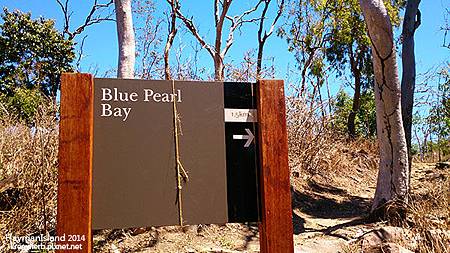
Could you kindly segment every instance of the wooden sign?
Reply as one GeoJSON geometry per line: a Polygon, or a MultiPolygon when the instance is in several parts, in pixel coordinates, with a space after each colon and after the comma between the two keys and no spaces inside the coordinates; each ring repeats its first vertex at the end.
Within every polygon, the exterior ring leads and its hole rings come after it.
{"type": "Polygon", "coordinates": [[[83,244],[83,252],[90,252],[92,239],[92,229],[136,227],[259,221],[262,252],[293,252],[291,211],[283,81],[262,81],[257,84],[243,83],[129,80],[117,79],[94,79],[89,74],[64,74],[62,78],[61,99],[60,154],[57,231],[59,235],[68,234],[85,235],[86,240],[83,244]]]}
{"type": "Polygon", "coordinates": [[[182,217],[183,225],[254,221],[259,221],[258,204],[257,150],[255,145],[256,115],[256,104],[250,83],[239,83],[162,81],[107,79],[94,79],[94,132],[92,217],[93,229],[177,225],[182,217]],[[178,203],[176,167],[176,150],[174,138],[174,103],[176,103],[180,131],[178,147],[179,159],[188,177],[182,181],[181,203],[178,203]]]}

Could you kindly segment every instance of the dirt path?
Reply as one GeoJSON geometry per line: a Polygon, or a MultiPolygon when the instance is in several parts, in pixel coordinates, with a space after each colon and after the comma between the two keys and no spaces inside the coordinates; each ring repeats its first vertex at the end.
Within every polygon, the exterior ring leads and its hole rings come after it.
{"type": "MultiPolygon", "coordinates": [[[[359,182],[359,187],[353,184],[357,182],[340,182],[340,187],[336,187],[329,184],[321,183],[313,181],[309,182],[302,192],[294,191],[293,195],[294,219],[294,234],[296,249],[300,252],[310,253],[347,252],[355,252],[356,248],[350,245],[357,241],[363,235],[370,231],[383,228],[386,224],[363,224],[362,219],[369,211],[371,202],[375,189],[375,178],[372,177],[373,182],[359,182]],[[344,185],[348,187],[341,187],[344,185]]],[[[437,170],[434,163],[418,163],[413,166],[411,178],[412,192],[417,195],[428,188],[423,186],[428,183],[432,183],[436,179],[441,179],[449,176],[449,171],[437,170]]]]}
{"type": "MultiPolygon", "coordinates": [[[[372,229],[373,226],[362,225],[361,220],[368,211],[370,207],[371,199],[369,196],[373,195],[374,189],[364,190],[360,191],[357,187],[339,187],[333,186],[328,182],[318,179],[311,179],[301,191],[293,190],[293,211],[295,247],[300,252],[318,252],[323,253],[343,251],[351,241],[361,234],[372,229]]],[[[347,182],[346,185],[353,185],[357,182],[347,182]]]]}
{"type": "MultiPolygon", "coordinates": [[[[361,171],[345,177],[341,176],[336,177],[331,180],[318,177],[314,177],[307,180],[300,179],[294,180],[292,191],[294,234],[295,252],[314,253],[361,252],[356,243],[361,236],[371,231],[385,227],[385,224],[364,224],[361,218],[368,213],[375,189],[376,177],[376,171],[361,171]]],[[[127,252],[223,252],[227,253],[240,252],[259,252],[258,230],[255,224],[229,224],[221,226],[216,225],[200,226],[193,226],[182,232],[178,227],[165,227],[134,234],[130,231],[119,233],[116,238],[108,231],[96,237],[98,242],[109,237],[108,244],[101,247],[97,245],[100,252],[123,252],[126,248],[127,252]]],[[[435,169],[433,164],[416,164],[413,169],[412,179],[413,191],[420,191],[423,183],[437,177],[448,176],[448,169],[445,175],[435,169]]]]}

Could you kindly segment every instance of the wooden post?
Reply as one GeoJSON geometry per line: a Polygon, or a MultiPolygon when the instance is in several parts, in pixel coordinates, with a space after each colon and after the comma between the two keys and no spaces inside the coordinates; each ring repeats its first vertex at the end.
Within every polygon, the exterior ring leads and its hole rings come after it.
{"type": "Polygon", "coordinates": [[[286,115],[284,91],[284,82],[281,80],[261,80],[258,82],[257,95],[258,100],[257,104],[259,128],[259,142],[261,174],[260,180],[262,207],[262,221],[259,226],[260,248],[260,253],[285,253],[294,252],[293,239],[292,209],[291,205],[290,180],[288,161],[288,146],[286,124],[286,115]]]}
{"type": "MultiPolygon", "coordinates": [[[[89,74],[62,74],[61,79],[61,97],[60,120],[59,151],[58,186],[57,219],[57,236],[65,236],[65,241],[58,244],[62,247],[66,246],[72,247],[81,245],[81,249],[76,252],[92,252],[92,246],[91,219],[92,171],[93,143],[93,77],[89,74]]],[[[68,250],[62,250],[58,252],[75,252],[68,250]]]]}

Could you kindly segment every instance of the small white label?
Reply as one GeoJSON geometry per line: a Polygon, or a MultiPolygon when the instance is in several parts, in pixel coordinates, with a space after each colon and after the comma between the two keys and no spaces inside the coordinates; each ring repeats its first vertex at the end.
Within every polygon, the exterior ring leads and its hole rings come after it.
{"type": "Polygon", "coordinates": [[[225,118],[225,122],[257,122],[257,110],[255,109],[231,109],[225,108],[224,110],[225,118]]]}

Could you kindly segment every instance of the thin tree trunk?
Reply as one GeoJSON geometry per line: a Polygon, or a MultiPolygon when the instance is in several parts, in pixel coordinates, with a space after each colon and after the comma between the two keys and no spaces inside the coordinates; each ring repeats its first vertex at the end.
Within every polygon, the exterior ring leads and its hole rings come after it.
{"type": "Polygon", "coordinates": [[[265,44],[268,38],[269,37],[270,37],[274,30],[276,24],[279,18],[280,18],[284,8],[284,0],[281,0],[280,5],[279,3],[277,14],[268,32],[264,30],[264,22],[266,18],[266,14],[270,4],[271,0],[268,0],[264,1],[264,7],[260,17],[260,20],[258,32],[258,45],[257,62],[256,75],[257,79],[260,79],[261,77],[263,54],[265,44]]]}
{"type": "Polygon", "coordinates": [[[233,0],[229,0],[223,3],[222,4],[222,13],[218,14],[219,9],[217,6],[218,4],[216,0],[215,6],[216,6],[215,12],[216,18],[216,26],[215,28],[216,30],[214,48],[214,54],[213,59],[214,57],[215,79],[217,81],[224,81],[224,65],[223,61],[225,57],[225,50],[223,54],[221,53],[222,48],[222,39],[224,22],[230,6],[233,0]]]}
{"type": "Polygon", "coordinates": [[[116,21],[117,27],[118,40],[119,50],[118,69],[117,74],[118,78],[134,78],[135,52],[135,40],[132,17],[131,0],[115,0],[116,21]]]}
{"type": "Polygon", "coordinates": [[[164,65],[165,79],[167,80],[171,80],[172,78],[170,70],[169,56],[171,47],[175,37],[177,33],[176,22],[176,12],[179,6],[178,1],[179,0],[168,0],[169,5],[170,3],[171,9],[169,28],[169,34],[168,34],[166,43],[164,51],[164,65]]]}
{"type": "Polygon", "coordinates": [[[256,75],[257,79],[260,79],[261,77],[262,66],[262,62],[264,46],[265,43],[263,43],[259,42],[257,57],[257,64],[256,75]]]}
{"type": "Polygon", "coordinates": [[[326,112],[325,111],[323,100],[321,92],[321,88],[323,84],[323,81],[320,76],[317,76],[316,81],[317,79],[318,87],[318,94],[319,102],[321,110],[322,118],[322,126],[325,127],[326,112]]]}
{"type": "Polygon", "coordinates": [[[218,54],[217,53],[214,57],[214,61],[215,75],[215,80],[218,81],[223,81],[224,79],[224,66],[223,61],[220,55],[218,54]]]}
{"type": "Polygon", "coordinates": [[[356,137],[356,128],[355,124],[356,116],[360,108],[361,87],[361,75],[359,70],[355,67],[353,71],[354,81],[355,90],[353,98],[352,109],[350,113],[349,113],[347,125],[349,135],[352,139],[356,137]]]}
{"type": "Polygon", "coordinates": [[[259,0],[255,7],[243,12],[241,15],[231,16],[228,15],[228,11],[233,0],[214,0],[214,5],[215,35],[215,40],[214,45],[211,45],[204,40],[200,35],[192,20],[187,18],[182,14],[180,9],[177,10],[177,17],[180,18],[187,28],[198,41],[202,47],[206,49],[213,59],[215,71],[214,72],[215,80],[220,81],[224,81],[224,59],[228,51],[234,42],[234,32],[245,23],[254,22],[253,19],[248,20],[244,18],[257,10],[258,6],[264,0],[259,0]],[[228,19],[231,23],[226,41],[222,43],[224,21],[228,19]],[[224,48],[222,50],[222,44],[224,44],[224,48]]]}
{"type": "Polygon", "coordinates": [[[308,58],[305,62],[302,69],[301,74],[302,81],[301,83],[300,94],[300,98],[301,96],[302,98],[306,91],[306,73],[312,62],[314,58],[315,53],[315,49],[308,54],[308,58]]]}
{"type": "Polygon", "coordinates": [[[420,12],[418,9],[420,0],[408,0],[405,13],[403,24],[402,37],[403,41],[402,46],[402,65],[403,73],[402,71],[401,90],[402,117],[408,151],[409,169],[411,172],[411,167],[412,157],[411,152],[412,130],[412,120],[414,96],[416,74],[414,46],[414,34],[420,23],[420,12]]]}
{"type": "MultiPolygon", "coordinates": [[[[328,80],[328,76],[326,79],[325,77],[325,81],[327,90],[327,97],[328,105],[329,115],[333,114],[332,113],[332,109],[331,96],[328,80]]],[[[331,126],[334,127],[333,122],[333,120],[329,121],[331,122],[331,126]]]]}
{"type": "Polygon", "coordinates": [[[377,135],[380,151],[380,159],[378,179],[376,190],[372,207],[372,211],[376,211],[381,210],[385,213],[387,205],[391,203],[404,203],[408,201],[407,196],[409,189],[408,180],[409,176],[407,148],[401,113],[400,90],[400,86],[394,41],[391,22],[389,16],[382,0],[360,0],[361,9],[362,9],[368,29],[368,33],[372,43],[372,48],[373,62],[375,77],[375,96],[377,119],[377,135]]]}

